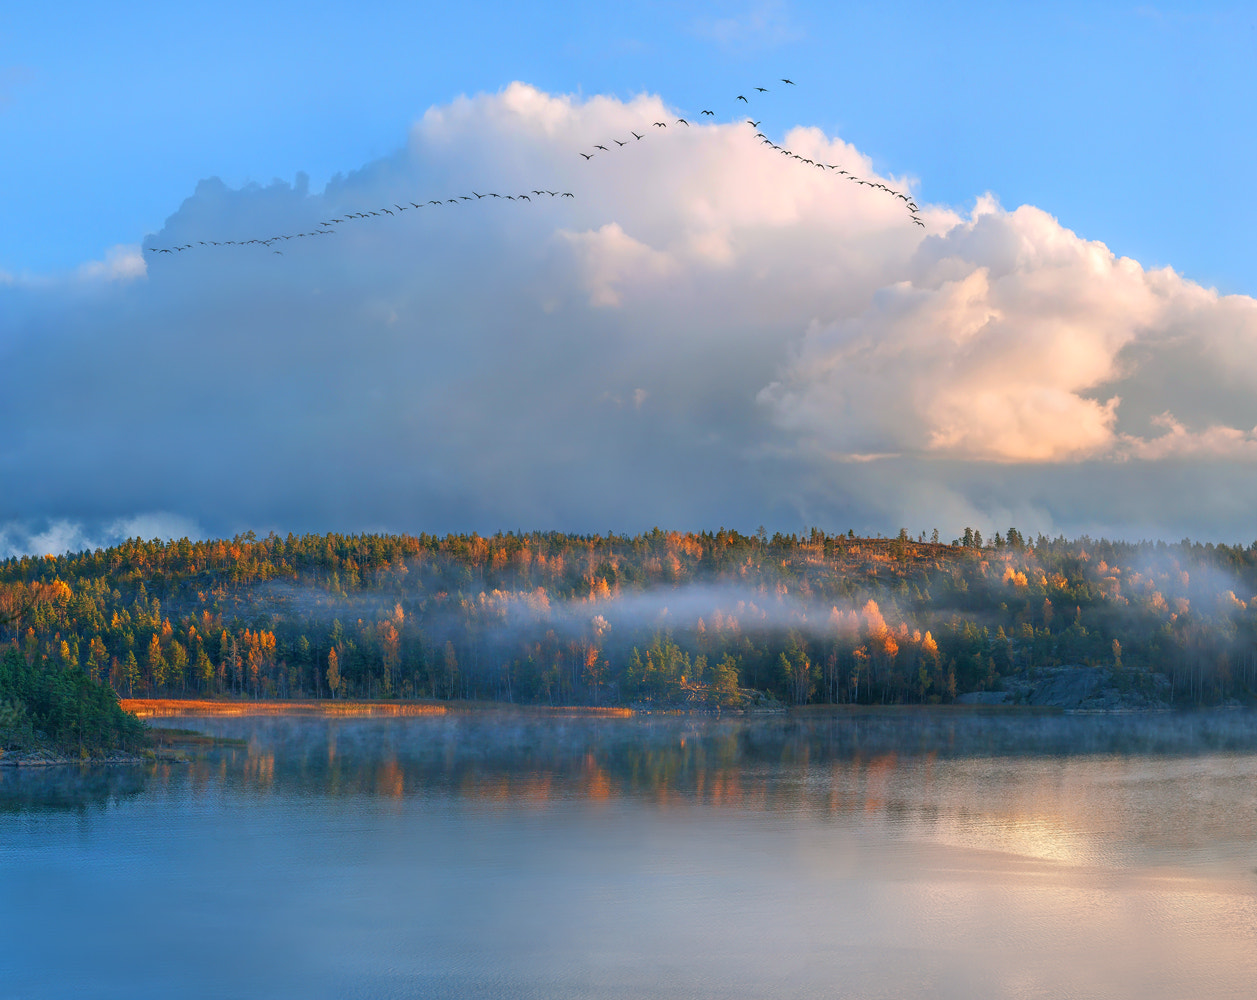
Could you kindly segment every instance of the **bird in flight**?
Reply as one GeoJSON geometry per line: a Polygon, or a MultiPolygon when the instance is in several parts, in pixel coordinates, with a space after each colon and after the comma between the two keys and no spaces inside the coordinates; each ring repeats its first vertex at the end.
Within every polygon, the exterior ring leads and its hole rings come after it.
{"type": "Polygon", "coordinates": [[[741,100],[747,103],[749,103],[748,99],[744,96],[742,95],[738,95],[736,99],[741,100]]]}
{"type": "Polygon", "coordinates": [[[595,148],[600,149],[604,151],[609,151],[608,148],[602,145],[596,143],[595,148]]]}
{"type": "Polygon", "coordinates": [[[631,131],[630,134],[633,135],[636,140],[640,140],[644,137],[643,136],[631,131]]]}
{"type": "Polygon", "coordinates": [[[701,114],[705,115],[714,116],[714,112],[710,110],[701,110],[701,114]]]}
{"type": "Polygon", "coordinates": [[[756,87],[755,90],[762,93],[764,92],[768,92],[767,88],[760,87],[756,87]]]}
{"type": "Polygon", "coordinates": [[[667,127],[666,123],[660,122],[657,122],[653,123],[656,127],[667,127]]]}
{"type": "Polygon", "coordinates": [[[564,192],[561,197],[570,198],[574,198],[574,195],[570,192],[564,192]]]}
{"type": "Polygon", "coordinates": [[[746,122],[754,127],[758,128],[762,121],[762,119],[760,122],[754,121],[748,119],[746,122]]]}
{"type": "Polygon", "coordinates": [[[584,157],[587,160],[591,159],[595,154],[586,154],[582,152],[582,153],[579,154],[584,157]]]}
{"type": "Polygon", "coordinates": [[[680,118],[676,120],[678,123],[685,124],[688,128],[690,123],[686,120],[682,118],[680,118]]]}
{"type": "Polygon", "coordinates": [[[781,82],[791,85],[796,85],[793,81],[785,78],[781,78],[781,82]]]}
{"type": "Polygon", "coordinates": [[[612,140],[616,142],[617,146],[622,147],[626,145],[628,143],[618,140],[612,140]]]}

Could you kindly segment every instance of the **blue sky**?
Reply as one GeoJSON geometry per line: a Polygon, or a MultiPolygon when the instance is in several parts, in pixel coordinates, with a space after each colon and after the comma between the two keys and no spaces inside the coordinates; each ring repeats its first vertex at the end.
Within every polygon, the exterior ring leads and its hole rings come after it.
{"type": "Polygon", "coordinates": [[[1138,536],[1234,538],[1246,532],[1257,483],[1257,264],[1250,248],[1257,211],[1247,193],[1255,147],[1257,15],[1250,6],[807,4],[471,4],[141,4],[12,8],[0,22],[0,137],[0,255],[0,360],[15,386],[0,403],[0,553],[91,544],[127,534],[229,533],[238,530],[636,530],[653,524],[884,531],[1007,527],[1138,536]],[[572,188],[572,201],[357,229],[271,257],[192,252],[175,264],[152,251],[188,240],[243,238],[415,197],[510,185],[572,188]],[[748,109],[772,138],[913,194],[929,224],[922,233],[867,192],[787,170],[733,125],[748,109]],[[720,114],[692,134],[652,132],[638,160],[578,157],[641,123],[713,106],[720,114]],[[758,84],[770,88],[743,109],[733,97],[758,84]]]}
{"type": "Polygon", "coordinates": [[[0,25],[0,129],[11,154],[0,159],[0,269],[39,272],[74,266],[158,227],[200,178],[216,175],[232,185],[308,173],[316,186],[394,148],[407,126],[429,106],[522,80],[552,93],[659,94],[681,108],[701,103],[726,90],[793,74],[802,85],[790,97],[790,117],[842,136],[870,154],[879,168],[919,178],[922,196],[962,207],[989,190],[1008,208],[1027,202],[1045,208],[1073,230],[1151,266],[1168,265],[1221,290],[1251,292],[1257,284],[1257,260],[1250,250],[1257,208],[1246,192],[1257,151],[1257,78],[1248,64],[1257,45],[1257,13],[1251,5],[1015,4],[582,4],[568,3],[354,4],[192,2],[68,6],[12,5],[0,25]]]}

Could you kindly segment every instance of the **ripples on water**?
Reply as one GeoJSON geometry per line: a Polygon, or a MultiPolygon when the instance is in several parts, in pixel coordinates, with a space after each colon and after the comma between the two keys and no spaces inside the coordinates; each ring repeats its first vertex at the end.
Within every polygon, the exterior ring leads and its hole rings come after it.
{"type": "Polygon", "coordinates": [[[487,713],[409,719],[201,718],[167,723],[249,740],[247,747],[194,751],[191,765],[0,773],[0,997],[647,996],[1250,997],[1257,972],[1257,715],[1245,712],[1110,717],[1001,716],[893,712],[753,721],[681,717],[586,719],[487,713]]]}

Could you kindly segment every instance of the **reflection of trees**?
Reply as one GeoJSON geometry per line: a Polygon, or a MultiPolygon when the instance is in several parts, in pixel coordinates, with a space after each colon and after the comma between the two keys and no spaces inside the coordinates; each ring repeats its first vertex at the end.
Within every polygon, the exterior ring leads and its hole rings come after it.
{"type": "Polygon", "coordinates": [[[50,767],[0,767],[0,812],[35,812],[77,810],[104,806],[111,802],[133,797],[145,790],[150,770],[144,766],[54,766],[50,767]]]}
{"type": "Polygon", "coordinates": [[[211,750],[192,764],[194,781],[211,781],[225,762],[255,793],[294,792],[319,796],[438,796],[488,804],[509,803],[539,807],[564,802],[597,802],[625,798],[663,804],[755,810],[785,809],[882,811],[895,808],[894,775],[932,760],[1129,753],[1181,754],[1232,749],[1250,751],[1257,742],[1257,717],[1244,713],[1155,717],[966,716],[915,711],[829,717],[726,722],[675,717],[659,720],[527,720],[490,713],[479,719],[441,717],[424,720],[327,721],[279,719],[219,720],[233,734],[250,733],[250,750],[211,750]]]}
{"type": "Polygon", "coordinates": [[[191,766],[0,768],[0,812],[86,809],[143,793],[155,773],[162,781],[186,781],[199,794],[231,778],[246,795],[296,794],[314,797],[441,797],[493,806],[504,803],[533,808],[628,799],[660,805],[757,811],[801,809],[826,812],[892,812],[905,806],[896,792],[907,772],[940,761],[1130,754],[1176,756],[1222,752],[1250,753],[1257,744],[1257,715],[1241,712],[1183,715],[1087,717],[1038,716],[990,717],[890,711],[860,715],[725,722],[677,717],[661,719],[529,719],[486,713],[483,719],[451,718],[352,720],[261,718],[200,720],[222,735],[248,736],[250,746],[191,750],[191,766]]]}

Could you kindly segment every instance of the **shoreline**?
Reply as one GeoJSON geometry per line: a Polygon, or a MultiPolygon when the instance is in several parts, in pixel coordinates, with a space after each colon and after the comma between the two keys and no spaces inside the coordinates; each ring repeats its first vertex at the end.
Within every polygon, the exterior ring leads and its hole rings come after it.
{"type": "Polygon", "coordinates": [[[520,713],[553,716],[630,717],[639,713],[626,707],[524,705],[509,703],[473,701],[443,702],[420,700],[407,701],[393,700],[332,700],[234,701],[203,699],[153,699],[131,698],[119,700],[120,707],[142,719],[193,715],[214,716],[300,715],[332,717],[385,716],[397,717],[428,716],[489,711],[512,711],[520,713]]]}
{"type": "Polygon", "coordinates": [[[174,763],[189,763],[187,758],[173,752],[160,750],[149,751],[149,755],[140,755],[121,752],[114,752],[102,757],[79,758],[60,755],[51,750],[12,751],[0,753],[0,768],[35,768],[68,766],[73,765],[82,767],[105,766],[134,766],[159,762],[174,763]]]}
{"type": "Polygon", "coordinates": [[[943,715],[1028,717],[1070,715],[1129,715],[1162,714],[1187,709],[1157,703],[1138,707],[1123,705],[1107,708],[1002,703],[910,704],[811,704],[796,706],[777,705],[746,709],[710,709],[683,705],[619,706],[560,706],[477,701],[437,702],[429,701],[333,700],[234,701],[203,699],[120,699],[120,706],[143,720],[185,716],[218,717],[277,716],[334,717],[420,717],[493,712],[548,717],[598,717],[627,718],[656,715],[741,716],[795,715],[804,717],[899,715],[919,713],[943,715]]]}

